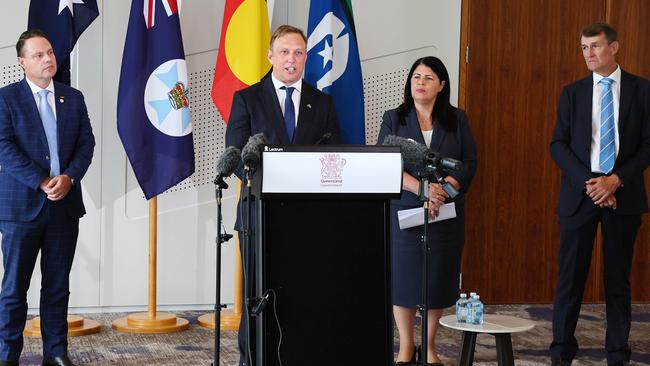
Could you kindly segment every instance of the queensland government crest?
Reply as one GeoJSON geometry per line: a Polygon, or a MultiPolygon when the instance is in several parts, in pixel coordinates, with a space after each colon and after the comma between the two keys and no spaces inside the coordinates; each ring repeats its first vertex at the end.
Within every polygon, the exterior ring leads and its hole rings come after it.
{"type": "Polygon", "coordinates": [[[346,159],[341,158],[340,154],[333,153],[323,154],[323,155],[320,159],[322,165],[321,170],[321,186],[342,186],[343,180],[343,175],[342,177],[343,169],[346,164],[346,159]]]}
{"type": "Polygon", "coordinates": [[[173,59],[165,62],[156,68],[150,75],[145,86],[144,101],[144,106],[149,122],[157,129],[161,132],[167,135],[177,137],[184,136],[192,132],[188,83],[186,61],[182,59],[173,59]]]}

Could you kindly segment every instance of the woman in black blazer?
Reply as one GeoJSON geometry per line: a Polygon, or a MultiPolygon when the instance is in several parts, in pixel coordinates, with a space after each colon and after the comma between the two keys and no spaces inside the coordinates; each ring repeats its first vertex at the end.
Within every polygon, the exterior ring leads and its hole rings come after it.
{"type": "MultiPolygon", "coordinates": [[[[443,63],[438,58],[429,56],[416,60],[410,70],[405,88],[404,101],[399,107],[384,114],[378,140],[380,144],[388,134],[412,139],[447,157],[462,161],[463,167],[458,171],[448,172],[444,179],[461,192],[455,199],[451,200],[438,183],[429,183],[429,215],[434,218],[443,203],[455,202],[456,218],[429,224],[428,245],[430,249],[429,261],[428,317],[428,365],[441,365],[435,349],[435,336],[443,309],[454,304],[457,300],[461,257],[464,241],[464,206],[465,194],[476,171],[476,148],[465,112],[450,105],[449,75],[443,63]]],[[[415,361],[414,332],[417,305],[422,303],[421,248],[420,238],[423,228],[419,226],[403,230],[399,228],[396,211],[422,206],[417,195],[420,183],[416,177],[417,167],[405,165],[401,199],[391,201],[392,277],[392,290],[393,311],[400,338],[400,347],[396,365],[409,365],[415,361]]]]}

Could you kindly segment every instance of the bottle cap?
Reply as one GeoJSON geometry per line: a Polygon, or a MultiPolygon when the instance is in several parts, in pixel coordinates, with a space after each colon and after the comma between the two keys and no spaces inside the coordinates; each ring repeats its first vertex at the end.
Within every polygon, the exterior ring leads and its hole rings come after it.
{"type": "Polygon", "coordinates": [[[466,298],[467,296],[467,294],[465,293],[461,293],[460,296],[462,298],[466,298]]]}
{"type": "Polygon", "coordinates": [[[472,297],[478,294],[475,292],[470,292],[470,296],[472,297]]]}

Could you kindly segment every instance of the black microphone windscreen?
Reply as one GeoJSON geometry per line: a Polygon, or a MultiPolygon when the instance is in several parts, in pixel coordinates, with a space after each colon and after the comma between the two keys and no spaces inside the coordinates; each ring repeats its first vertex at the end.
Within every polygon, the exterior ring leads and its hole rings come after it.
{"type": "Polygon", "coordinates": [[[393,135],[387,135],[383,142],[383,145],[397,145],[401,147],[401,152],[405,163],[414,165],[418,165],[423,163],[424,158],[428,152],[428,148],[424,145],[417,142],[411,139],[406,138],[393,135]]]}
{"type": "Polygon", "coordinates": [[[231,176],[241,161],[241,151],[237,148],[233,146],[228,146],[224,151],[217,162],[216,166],[216,170],[217,174],[223,177],[231,176]]]}
{"type": "Polygon", "coordinates": [[[257,168],[260,162],[261,158],[261,154],[262,146],[266,144],[266,140],[262,132],[252,136],[251,136],[246,144],[242,150],[242,158],[244,165],[249,168],[253,169],[257,168]]]}

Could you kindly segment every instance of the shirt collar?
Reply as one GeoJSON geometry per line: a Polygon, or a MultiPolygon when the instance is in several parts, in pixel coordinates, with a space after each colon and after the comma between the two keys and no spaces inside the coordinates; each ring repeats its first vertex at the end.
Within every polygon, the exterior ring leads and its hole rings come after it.
{"type": "Polygon", "coordinates": [[[302,79],[300,79],[294,83],[289,85],[285,85],[284,83],[279,80],[271,73],[271,78],[273,83],[276,90],[276,91],[285,86],[288,87],[292,87],[299,92],[301,92],[302,83],[302,79]]]}
{"type": "Polygon", "coordinates": [[[613,80],[614,82],[619,84],[620,86],[621,74],[621,70],[620,65],[617,65],[617,66],[616,70],[609,75],[607,76],[603,76],[599,74],[594,72],[593,75],[593,84],[594,86],[598,84],[602,79],[606,77],[613,80]]]}
{"type": "MultiPolygon", "coordinates": [[[[40,87],[35,84],[26,77],[25,78],[32,92],[32,94],[36,94],[42,90],[44,89],[40,87]]],[[[51,80],[49,84],[45,89],[49,90],[54,96],[54,87],[53,80],[51,80]]]]}

